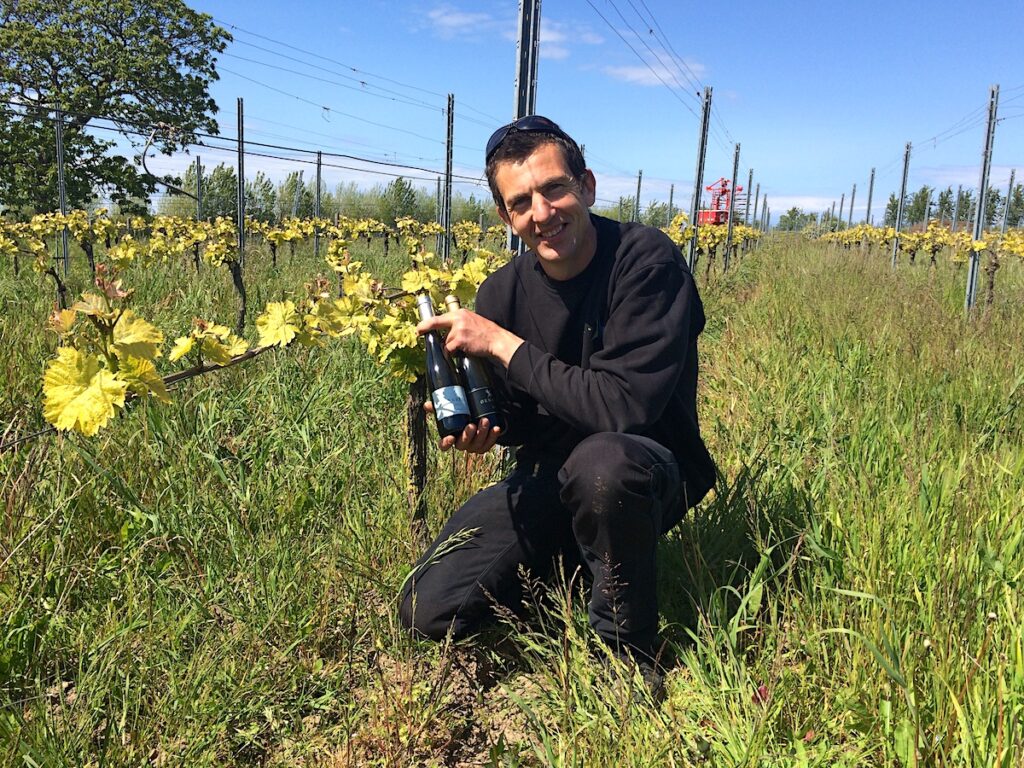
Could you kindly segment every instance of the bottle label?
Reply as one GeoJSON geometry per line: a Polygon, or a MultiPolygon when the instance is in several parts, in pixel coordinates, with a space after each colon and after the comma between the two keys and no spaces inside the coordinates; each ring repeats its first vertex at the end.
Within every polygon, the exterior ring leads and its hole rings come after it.
{"type": "Polygon", "coordinates": [[[478,418],[483,415],[491,413],[495,411],[496,407],[491,390],[487,387],[480,387],[470,391],[470,396],[474,412],[474,416],[478,418]]]}
{"type": "Polygon", "coordinates": [[[435,417],[440,420],[460,413],[469,414],[470,412],[464,389],[460,386],[450,386],[437,389],[431,394],[435,410],[435,417]]]}

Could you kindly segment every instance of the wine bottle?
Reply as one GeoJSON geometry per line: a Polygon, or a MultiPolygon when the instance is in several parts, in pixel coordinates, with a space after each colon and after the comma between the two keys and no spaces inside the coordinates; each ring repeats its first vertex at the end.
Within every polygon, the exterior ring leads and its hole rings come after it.
{"type": "MultiPolygon", "coordinates": [[[[465,427],[473,420],[465,390],[447,353],[440,335],[437,331],[431,331],[424,335],[426,347],[426,371],[427,381],[434,407],[434,413],[439,434],[443,437],[460,435],[465,427]]],[[[434,316],[431,299],[428,294],[417,295],[416,302],[421,320],[426,320],[434,316]]]]}
{"type": "MultiPolygon", "coordinates": [[[[479,360],[473,357],[456,353],[452,356],[455,366],[461,377],[467,394],[472,415],[477,422],[486,417],[491,429],[498,426],[503,433],[506,428],[506,420],[494,393],[494,389],[486,368],[479,360]]],[[[462,308],[459,299],[452,294],[444,299],[449,312],[462,308]]]]}

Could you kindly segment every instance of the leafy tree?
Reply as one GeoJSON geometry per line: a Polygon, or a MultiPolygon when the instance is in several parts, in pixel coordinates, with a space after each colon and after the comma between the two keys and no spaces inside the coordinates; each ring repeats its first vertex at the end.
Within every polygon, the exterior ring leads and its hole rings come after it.
{"type": "Polygon", "coordinates": [[[246,214],[254,219],[265,222],[272,222],[276,220],[276,191],[274,185],[261,170],[254,179],[246,181],[245,192],[246,214]]]}
{"type": "Polygon", "coordinates": [[[640,221],[647,225],[657,227],[663,227],[669,225],[668,208],[668,203],[651,200],[641,214],[640,221]]]}
{"type": "Polygon", "coordinates": [[[467,198],[460,194],[453,196],[452,208],[453,212],[453,223],[462,220],[480,222],[480,217],[483,216],[483,225],[485,229],[500,222],[490,195],[478,199],[473,193],[467,198]]]}
{"type": "Polygon", "coordinates": [[[1002,218],[1003,204],[1004,200],[1000,192],[997,188],[990,186],[987,191],[985,209],[985,227],[991,227],[1001,222],[1002,218]]]}
{"type": "Polygon", "coordinates": [[[975,207],[974,191],[969,189],[960,191],[957,202],[957,230],[969,230],[971,221],[973,220],[975,207]]]}
{"type": "Polygon", "coordinates": [[[904,217],[905,223],[909,225],[914,224],[923,223],[926,217],[928,206],[934,189],[924,184],[920,189],[911,196],[909,203],[905,208],[904,217]]]}
{"type": "Polygon", "coordinates": [[[1009,198],[1009,210],[1008,227],[1018,227],[1024,224],[1024,184],[1016,184],[1009,198]]]}
{"type": "Polygon", "coordinates": [[[794,206],[780,216],[777,225],[778,229],[784,231],[802,231],[805,227],[817,224],[817,216],[813,213],[806,213],[801,209],[794,206]]]}
{"type": "Polygon", "coordinates": [[[212,219],[221,216],[233,219],[237,218],[237,177],[234,167],[219,163],[208,176],[204,178],[203,187],[203,217],[212,219]]]}
{"type": "MultiPolygon", "coordinates": [[[[157,204],[157,212],[163,215],[194,218],[197,213],[197,205],[195,200],[187,196],[172,193],[160,198],[157,204]]],[[[192,195],[197,195],[196,184],[197,173],[195,164],[191,163],[186,170],[182,182],[179,186],[185,191],[192,195]]],[[[204,173],[203,180],[203,194],[206,195],[206,177],[204,173]]],[[[205,167],[200,169],[201,174],[205,167]]],[[[203,217],[207,214],[204,210],[203,217]]]]}
{"type": "MultiPolygon", "coordinates": [[[[234,167],[220,163],[208,174],[205,165],[200,168],[202,183],[202,218],[209,219],[221,216],[235,220],[237,216],[237,177],[234,167]]],[[[271,183],[260,171],[255,179],[246,183],[247,214],[263,220],[272,220],[274,208],[271,201],[268,218],[266,212],[268,184],[272,202],[274,192],[271,183]]],[[[195,218],[197,207],[194,198],[181,195],[167,195],[160,200],[156,209],[161,214],[195,218]]],[[[196,167],[193,162],[186,170],[180,185],[182,189],[192,195],[197,195],[196,167]]]]}
{"type": "Polygon", "coordinates": [[[409,216],[416,216],[418,207],[416,191],[410,182],[402,177],[397,177],[388,183],[380,199],[380,218],[385,224],[393,225],[397,219],[409,216]]]}
{"type": "Polygon", "coordinates": [[[953,212],[953,198],[954,194],[950,186],[938,194],[935,216],[944,221],[951,221],[953,212]]]}
{"type": "Polygon", "coordinates": [[[276,195],[277,199],[276,207],[278,220],[295,216],[304,218],[312,216],[315,204],[314,195],[314,190],[306,185],[303,180],[304,171],[290,172],[278,187],[276,195]]]}
{"type": "MultiPolygon", "coordinates": [[[[98,116],[113,118],[120,126],[146,132],[157,123],[169,126],[157,134],[153,145],[166,155],[194,141],[198,131],[217,133],[216,106],[207,89],[216,76],[215,61],[232,36],[214,24],[210,16],[195,12],[179,0],[0,0],[0,101],[0,184],[0,198],[7,207],[42,212],[57,208],[55,124],[51,111],[58,106],[64,110],[64,150],[68,206],[84,206],[99,188],[116,204],[131,205],[132,198],[145,198],[157,189],[153,177],[139,172],[128,158],[107,152],[115,143],[87,132],[98,116]]],[[[132,138],[135,147],[141,147],[145,138],[132,138]]]]}
{"type": "Polygon", "coordinates": [[[884,225],[893,227],[896,225],[896,221],[899,211],[899,198],[895,193],[891,193],[886,206],[884,217],[884,225]]]}

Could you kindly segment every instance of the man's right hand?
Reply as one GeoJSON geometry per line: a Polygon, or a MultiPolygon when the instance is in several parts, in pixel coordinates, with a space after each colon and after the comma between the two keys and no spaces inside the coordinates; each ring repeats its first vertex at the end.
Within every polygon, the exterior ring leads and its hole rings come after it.
{"type": "MultiPolygon", "coordinates": [[[[488,452],[496,443],[501,431],[499,427],[491,427],[488,419],[484,417],[478,424],[472,422],[465,427],[461,435],[444,437],[439,442],[439,446],[442,451],[447,451],[454,447],[458,450],[481,454],[488,452]]],[[[428,400],[424,403],[424,410],[430,414],[434,414],[434,407],[432,401],[428,400]]]]}

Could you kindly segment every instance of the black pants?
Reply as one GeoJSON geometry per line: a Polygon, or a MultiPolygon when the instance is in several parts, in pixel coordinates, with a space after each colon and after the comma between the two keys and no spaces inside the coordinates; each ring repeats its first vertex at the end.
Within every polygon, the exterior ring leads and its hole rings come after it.
{"type": "Polygon", "coordinates": [[[544,579],[560,554],[569,562],[582,562],[592,578],[589,616],[592,627],[613,647],[624,645],[648,654],[653,650],[658,620],[656,589],[656,548],[658,537],[681,519],[683,511],[680,476],[676,460],[668,449],[649,438],[615,433],[597,433],[583,440],[563,463],[521,459],[515,471],[504,480],[474,495],[454,514],[417,564],[402,594],[400,617],[405,626],[424,636],[440,640],[451,630],[456,638],[472,633],[492,618],[495,602],[517,612],[522,601],[521,567],[544,579]],[[461,532],[469,539],[453,547],[461,532]]]}

